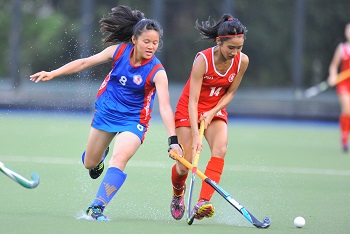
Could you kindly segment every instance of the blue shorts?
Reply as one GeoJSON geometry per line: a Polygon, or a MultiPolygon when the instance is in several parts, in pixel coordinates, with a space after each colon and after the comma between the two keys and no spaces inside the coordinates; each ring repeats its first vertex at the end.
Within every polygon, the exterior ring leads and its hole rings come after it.
{"type": "Polygon", "coordinates": [[[144,124],[142,124],[138,121],[133,120],[128,117],[119,117],[114,115],[110,116],[106,114],[101,114],[101,113],[97,111],[96,110],[91,123],[91,126],[97,129],[112,133],[130,132],[133,133],[140,138],[141,143],[143,143],[145,136],[146,131],[147,132],[148,128],[149,127],[144,124]]]}

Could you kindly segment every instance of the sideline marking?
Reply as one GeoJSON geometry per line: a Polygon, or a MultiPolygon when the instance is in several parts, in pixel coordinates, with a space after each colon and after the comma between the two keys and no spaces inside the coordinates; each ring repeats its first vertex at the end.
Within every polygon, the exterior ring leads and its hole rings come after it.
{"type": "MultiPolygon", "coordinates": [[[[257,166],[231,166],[227,165],[224,169],[230,171],[251,172],[268,173],[293,174],[316,175],[344,176],[350,176],[350,170],[324,169],[311,168],[293,167],[279,167],[257,166]]],[[[70,159],[54,157],[36,157],[12,156],[5,155],[0,156],[2,161],[5,162],[33,163],[44,164],[67,165],[81,165],[80,159],[70,159]]],[[[151,161],[130,160],[127,166],[130,167],[153,168],[169,168],[170,164],[166,162],[160,161],[151,161]]]]}

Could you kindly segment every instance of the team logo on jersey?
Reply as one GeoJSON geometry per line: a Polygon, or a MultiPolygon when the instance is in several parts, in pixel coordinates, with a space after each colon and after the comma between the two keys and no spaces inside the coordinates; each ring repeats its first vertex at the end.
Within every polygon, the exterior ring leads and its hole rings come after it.
{"type": "Polygon", "coordinates": [[[215,78],[212,76],[205,76],[202,78],[212,80],[215,78]]]}
{"type": "Polygon", "coordinates": [[[141,84],[143,80],[141,75],[134,75],[133,78],[133,82],[138,85],[140,85],[141,84]]]}
{"type": "Polygon", "coordinates": [[[233,82],[234,79],[236,75],[236,73],[234,73],[230,74],[230,76],[228,78],[228,80],[230,83],[233,82]]]}

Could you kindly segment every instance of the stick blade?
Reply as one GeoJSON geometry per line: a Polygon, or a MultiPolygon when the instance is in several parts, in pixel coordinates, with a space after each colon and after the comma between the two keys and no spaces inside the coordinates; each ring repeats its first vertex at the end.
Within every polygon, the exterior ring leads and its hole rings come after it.
{"type": "Polygon", "coordinates": [[[15,178],[18,183],[24,187],[28,189],[32,189],[36,188],[39,184],[40,182],[40,178],[38,174],[34,172],[33,174],[32,172],[31,179],[33,180],[29,180],[17,177],[15,178]]]}
{"type": "Polygon", "coordinates": [[[317,95],[319,93],[319,89],[318,91],[317,87],[313,87],[309,88],[309,89],[305,91],[305,96],[306,98],[310,98],[317,95]]]}
{"type": "Polygon", "coordinates": [[[191,217],[187,219],[187,223],[188,225],[192,225],[194,220],[194,215],[191,216],[191,217]]]}
{"type": "Polygon", "coordinates": [[[18,183],[24,187],[29,189],[33,189],[37,187],[38,186],[40,182],[40,178],[38,174],[34,172],[33,174],[32,172],[31,178],[32,180],[23,179],[18,177],[15,178],[18,183]]]}
{"type": "Polygon", "coordinates": [[[310,98],[316,96],[325,91],[329,88],[328,82],[324,81],[320,83],[319,84],[309,88],[304,91],[304,95],[306,98],[310,98]]]}
{"type": "Polygon", "coordinates": [[[31,188],[35,188],[39,185],[40,181],[40,178],[38,174],[38,173],[33,172],[31,176],[32,180],[30,188],[33,189],[31,188]]]}
{"type": "Polygon", "coordinates": [[[12,170],[7,167],[1,162],[0,163],[0,171],[17,183],[26,188],[31,189],[32,189],[38,186],[40,181],[40,178],[38,174],[36,173],[32,173],[32,177],[31,175],[32,180],[29,180],[12,170]]]}
{"type": "Polygon", "coordinates": [[[265,217],[263,221],[264,222],[262,222],[258,220],[252,215],[251,216],[253,221],[252,223],[255,227],[263,229],[268,229],[266,228],[270,227],[271,223],[271,219],[269,217],[265,217]]]}

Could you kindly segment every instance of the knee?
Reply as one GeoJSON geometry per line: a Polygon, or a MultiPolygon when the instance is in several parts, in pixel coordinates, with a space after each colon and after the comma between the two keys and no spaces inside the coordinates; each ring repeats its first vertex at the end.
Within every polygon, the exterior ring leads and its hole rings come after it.
{"type": "Polygon", "coordinates": [[[97,166],[99,162],[95,160],[90,160],[92,159],[85,158],[84,163],[84,167],[87,169],[91,169],[97,166]]]}
{"type": "Polygon", "coordinates": [[[183,175],[188,173],[188,168],[187,168],[183,165],[179,163],[177,168],[177,172],[179,175],[183,175]]]}
{"type": "Polygon", "coordinates": [[[227,151],[227,147],[226,145],[224,146],[218,147],[212,150],[212,155],[214,155],[221,158],[224,158],[225,154],[226,156],[227,151]]]}

